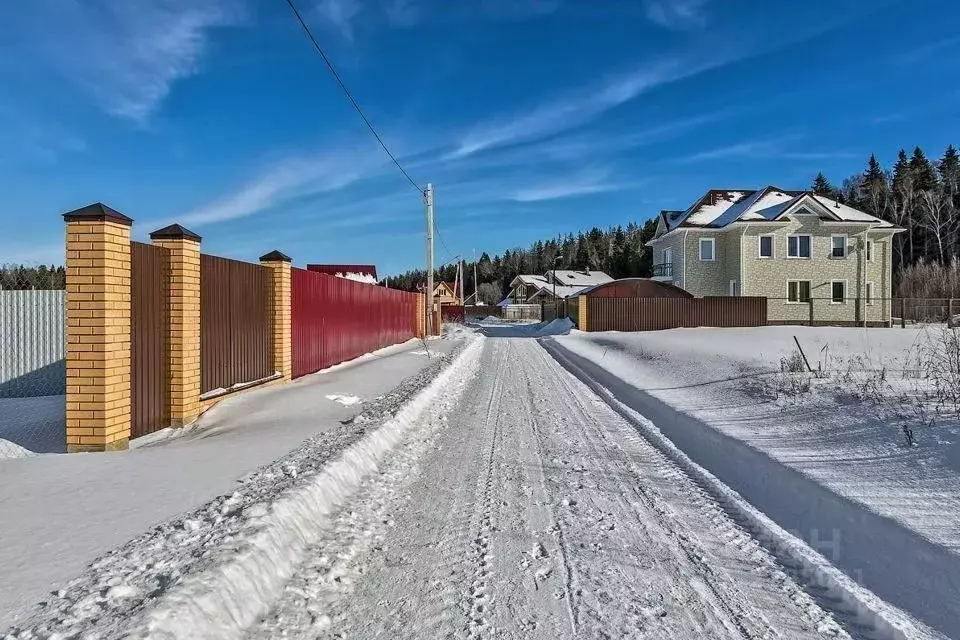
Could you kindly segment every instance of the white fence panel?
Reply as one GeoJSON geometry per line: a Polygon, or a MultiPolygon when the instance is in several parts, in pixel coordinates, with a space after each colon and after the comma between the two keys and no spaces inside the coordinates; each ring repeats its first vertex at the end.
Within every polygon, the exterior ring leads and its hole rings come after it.
{"type": "Polygon", "coordinates": [[[65,393],[66,305],[65,292],[61,290],[26,290],[22,291],[0,291],[0,398],[60,395],[65,393]]]}

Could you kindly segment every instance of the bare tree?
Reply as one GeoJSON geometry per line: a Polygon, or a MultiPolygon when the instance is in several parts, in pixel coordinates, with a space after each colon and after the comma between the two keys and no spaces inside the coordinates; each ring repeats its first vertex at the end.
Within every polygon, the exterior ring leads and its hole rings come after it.
{"type": "Polygon", "coordinates": [[[946,265],[946,254],[945,249],[952,246],[957,229],[958,222],[953,213],[951,199],[948,194],[938,189],[923,191],[918,194],[918,206],[920,215],[916,223],[918,227],[928,232],[936,244],[940,263],[946,265]]]}

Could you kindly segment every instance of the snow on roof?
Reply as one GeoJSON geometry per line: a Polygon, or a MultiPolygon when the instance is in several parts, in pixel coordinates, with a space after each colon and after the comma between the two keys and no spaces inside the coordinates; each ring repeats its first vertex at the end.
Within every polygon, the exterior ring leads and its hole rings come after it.
{"type": "Polygon", "coordinates": [[[590,286],[612,281],[612,277],[605,273],[600,271],[555,270],[547,272],[547,280],[550,280],[551,274],[556,280],[558,285],[579,286],[590,286]]]}
{"type": "Polygon", "coordinates": [[[681,223],[696,226],[706,226],[710,224],[734,204],[753,192],[749,191],[717,190],[711,190],[681,216],[675,219],[675,225],[681,223]]]}
{"type": "Polygon", "coordinates": [[[859,222],[874,222],[881,227],[892,227],[893,225],[871,215],[822,196],[814,196],[811,192],[783,190],[771,185],[755,191],[710,190],[680,216],[665,215],[670,230],[683,226],[722,228],[736,221],[772,221],[778,219],[786,211],[803,199],[809,197],[831,212],[837,218],[842,221],[859,222]]]}
{"type": "Polygon", "coordinates": [[[727,209],[725,213],[713,221],[710,226],[722,227],[737,220],[772,220],[779,216],[783,211],[800,197],[796,192],[782,191],[771,186],[754,193],[727,209]]]}
{"type": "Polygon", "coordinates": [[[350,272],[337,272],[334,276],[346,279],[369,284],[377,284],[378,282],[375,276],[368,273],[350,272]]]}
{"type": "Polygon", "coordinates": [[[547,284],[548,280],[544,276],[538,275],[521,274],[517,276],[511,284],[511,286],[517,286],[514,284],[518,279],[522,284],[534,286],[539,286],[547,284]]]}
{"type": "Polygon", "coordinates": [[[556,285],[556,287],[551,283],[539,287],[538,290],[528,297],[528,301],[532,301],[537,298],[543,297],[552,298],[555,290],[557,298],[563,299],[579,295],[583,291],[593,286],[591,285],[556,285]]]}
{"type": "Polygon", "coordinates": [[[814,199],[822,205],[827,208],[842,221],[861,222],[875,222],[880,223],[876,226],[888,227],[892,227],[892,224],[872,215],[823,196],[814,196],[811,194],[814,199]]]}

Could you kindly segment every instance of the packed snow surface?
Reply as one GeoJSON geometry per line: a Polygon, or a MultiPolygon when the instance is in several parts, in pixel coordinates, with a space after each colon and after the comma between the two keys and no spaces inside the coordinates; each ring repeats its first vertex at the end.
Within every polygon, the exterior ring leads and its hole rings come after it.
{"type": "Polygon", "coordinates": [[[361,398],[357,396],[348,394],[329,394],[325,396],[327,400],[330,400],[346,406],[351,406],[362,402],[361,398]]]}
{"type": "Polygon", "coordinates": [[[785,327],[764,327],[745,329],[685,329],[636,333],[576,333],[551,339],[574,356],[622,400],[655,422],[684,452],[780,524],[823,553],[851,577],[881,597],[949,635],[960,637],[960,601],[955,594],[960,575],[960,431],[955,418],[922,408],[912,389],[929,383],[916,377],[917,357],[925,344],[937,350],[940,328],[876,329],[785,327]],[[915,424],[914,446],[905,444],[902,422],[918,412],[933,419],[932,423],[915,424]],[[818,375],[808,374],[796,348],[795,336],[818,375]],[[799,373],[783,372],[784,362],[799,363],[799,373]]]}
{"type": "Polygon", "coordinates": [[[36,455],[36,454],[8,440],[0,439],[0,460],[7,459],[22,458],[36,455]]]}
{"type": "MultiPolygon", "coordinates": [[[[309,437],[321,438],[327,447],[342,433],[341,423],[354,417],[362,405],[366,414],[377,401],[351,406],[325,400],[327,394],[347,394],[396,402],[393,390],[400,381],[443,359],[428,359],[410,354],[421,344],[412,340],[299,379],[290,384],[255,389],[223,401],[208,411],[192,428],[167,429],[133,441],[131,451],[102,454],[46,455],[0,461],[0,632],[29,614],[28,608],[76,576],[101,555],[172,518],[191,511],[218,496],[235,492],[241,479],[260,467],[298,448],[309,437]]],[[[449,351],[459,343],[455,340],[431,340],[430,350],[438,355],[449,351]]],[[[62,397],[28,399],[35,405],[63,408],[62,397]]],[[[22,427],[33,422],[3,423],[18,434],[29,434],[22,427]]],[[[141,554],[145,566],[151,564],[152,551],[141,554]]]]}

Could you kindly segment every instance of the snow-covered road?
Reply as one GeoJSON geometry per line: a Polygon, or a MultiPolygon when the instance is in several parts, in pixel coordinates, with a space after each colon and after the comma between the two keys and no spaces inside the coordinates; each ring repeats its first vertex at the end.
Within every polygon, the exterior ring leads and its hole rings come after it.
{"type": "Polygon", "coordinates": [[[560,366],[535,340],[519,338],[486,338],[468,380],[440,396],[350,501],[327,522],[271,610],[248,631],[248,638],[308,637],[363,638],[780,638],[847,637],[846,632],[781,570],[773,559],[703,490],[595,393],[560,366]]]}

